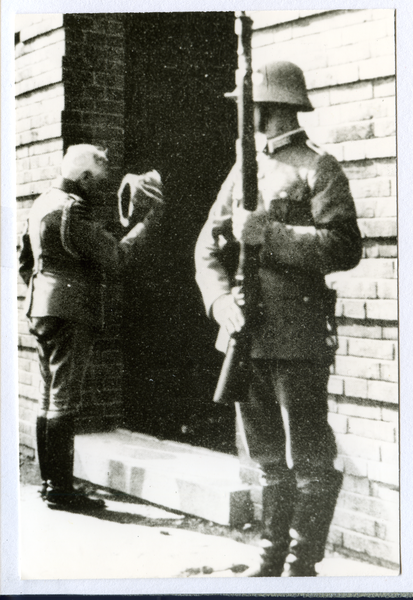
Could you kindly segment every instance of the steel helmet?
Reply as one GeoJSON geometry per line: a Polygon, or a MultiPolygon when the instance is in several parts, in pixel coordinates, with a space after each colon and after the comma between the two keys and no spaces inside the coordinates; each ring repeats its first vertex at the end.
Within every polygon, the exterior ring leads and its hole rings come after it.
{"type": "MultiPolygon", "coordinates": [[[[262,65],[253,71],[253,98],[254,102],[291,104],[296,107],[297,111],[304,112],[314,111],[314,109],[308,97],[303,71],[296,65],[290,62],[284,61],[278,61],[262,65]]],[[[232,93],[226,94],[226,96],[236,98],[238,95],[238,87],[232,93]]]]}

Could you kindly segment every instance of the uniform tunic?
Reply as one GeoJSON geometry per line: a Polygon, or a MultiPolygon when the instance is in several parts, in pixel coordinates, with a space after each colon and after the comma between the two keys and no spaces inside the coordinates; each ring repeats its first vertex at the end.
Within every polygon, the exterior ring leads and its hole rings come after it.
{"type": "MultiPolygon", "coordinates": [[[[327,385],[329,368],[334,356],[334,292],[326,287],[324,276],[331,272],[351,269],[359,262],[361,255],[361,239],[356,218],[356,213],[347,178],[335,158],[323,152],[310,141],[301,129],[268,142],[263,150],[257,153],[259,194],[257,210],[266,215],[265,240],[260,249],[259,270],[260,300],[258,308],[259,317],[252,330],[251,358],[253,367],[249,401],[238,406],[239,426],[246,451],[268,471],[278,465],[280,469],[293,466],[303,472],[311,464],[323,469],[331,468],[335,450],[334,438],[327,422],[327,385]]],[[[236,163],[223,185],[197,241],[195,257],[197,281],[209,316],[213,302],[233,287],[239,246],[232,233],[232,209],[240,200],[240,168],[236,163]]],[[[216,347],[225,352],[228,341],[227,332],[220,330],[216,347]]]]}
{"type": "Polygon", "coordinates": [[[42,408],[44,412],[60,414],[74,411],[79,403],[82,383],[96,330],[103,326],[103,290],[106,276],[119,276],[127,266],[129,260],[144,260],[148,245],[147,241],[154,229],[154,224],[146,227],[140,222],[119,242],[96,221],[92,219],[91,207],[81,194],[74,181],[58,178],[49,190],[36,199],[30,211],[26,230],[23,236],[20,258],[20,273],[29,288],[26,303],[26,313],[30,320],[31,330],[37,341],[42,379],[42,408]]]}

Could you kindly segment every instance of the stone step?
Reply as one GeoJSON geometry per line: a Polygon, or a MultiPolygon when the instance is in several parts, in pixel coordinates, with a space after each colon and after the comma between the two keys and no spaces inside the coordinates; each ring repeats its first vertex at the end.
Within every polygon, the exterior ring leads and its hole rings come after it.
{"type": "Polygon", "coordinates": [[[205,519],[223,525],[238,526],[246,523],[252,518],[250,494],[250,488],[239,479],[239,461],[237,457],[181,443],[158,439],[151,436],[119,429],[112,432],[77,435],[75,441],[75,453],[74,476],[100,486],[120,491],[161,506],[205,519]]]}

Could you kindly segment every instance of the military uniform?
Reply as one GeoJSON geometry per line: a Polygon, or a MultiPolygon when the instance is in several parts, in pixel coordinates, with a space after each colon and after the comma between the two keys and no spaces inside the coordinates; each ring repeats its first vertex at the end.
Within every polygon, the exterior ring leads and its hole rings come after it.
{"type": "Polygon", "coordinates": [[[131,261],[144,263],[146,254],[151,248],[150,239],[157,227],[157,219],[154,215],[151,222],[139,223],[119,242],[92,217],[91,203],[83,197],[76,182],[62,178],[55,181],[52,187],[35,201],[30,211],[26,230],[23,235],[20,259],[20,273],[29,288],[26,303],[26,312],[30,322],[30,331],[36,338],[42,379],[41,412],[37,422],[37,440],[39,459],[45,494],[49,480],[56,489],[67,489],[69,494],[72,487],[74,416],[79,408],[82,384],[96,331],[103,326],[103,292],[106,277],[118,277],[131,261]]]}
{"type": "MultiPolygon", "coordinates": [[[[347,179],[337,161],[310,142],[301,128],[270,140],[257,139],[258,182],[258,211],[265,215],[264,242],[260,247],[258,276],[260,289],[259,316],[252,328],[251,361],[251,380],[248,401],[237,405],[237,418],[244,451],[260,465],[263,474],[264,536],[272,542],[272,549],[265,553],[269,568],[263,574],[280,575],[290,541],[290,552],[294,545],[313,565],[321,559],[341,480],[341,473],[335,472],[333,464],[336,452],[334,436],[327,422],[327,382],[336,347],[334,324],[334,292],[326,287],[324,276],[328,273],[354,268],[361,256],[361,243],[354,204],[347,179]],[[299,534],[291,541],[292,530],[299,534]]],[[[232,212],[240,197],[240,168],[235,164],[221,190],[198,239],[196,250],[196,276],[209,316],[213,302],[233,288],[238,245],[232,233],[232,212]]],[[[226,350],[228,336],[222,328],[217,339],[217,349],[226,350]]]]}

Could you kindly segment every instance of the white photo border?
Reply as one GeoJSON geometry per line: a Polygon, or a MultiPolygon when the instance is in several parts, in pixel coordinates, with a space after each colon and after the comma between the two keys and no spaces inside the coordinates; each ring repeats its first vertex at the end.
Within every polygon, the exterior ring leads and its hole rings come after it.
{"type": "Polygon", "coordinates": [[[411,358],[413,354],[413,318],[411,312],[413,293],[413,237],[411,233],[413,194],[413,129],[412,122],[413,86],[413,4],[408,0],[343,0],[336,9],[395,9],[396,15],[398,176],[398,216],[400,260],[399,271],[401,442],[401,572],[400,577],[334,577],[298,579],[249,579],[243,578],[213,579],[43,580],[31,581],[19,579],[18,470],[18,431],[17,374],[17,332],[15,235],[16,227],[15,202],[15,177],[14,80],[13,55],[14,18],[17,13],[156,12],[258,10],[329,9],[333,2],[315,0],[308,2],[293,0],[286,1],[250,0],[247,5],[233,0],[191,0],[155,0],[139,3],[133,0],[2,0],[1,56],[2,90],[1,131],[1,342],[1,437],[0,594],[17,594],[141,595],[208,594],[348,594],[363,595],[367,593],[396,594],[411,593],[413,589],[413,522],[410,511],[413,495],[413,469],[411,462],[413,443],[413,384],[411,358]]]}

